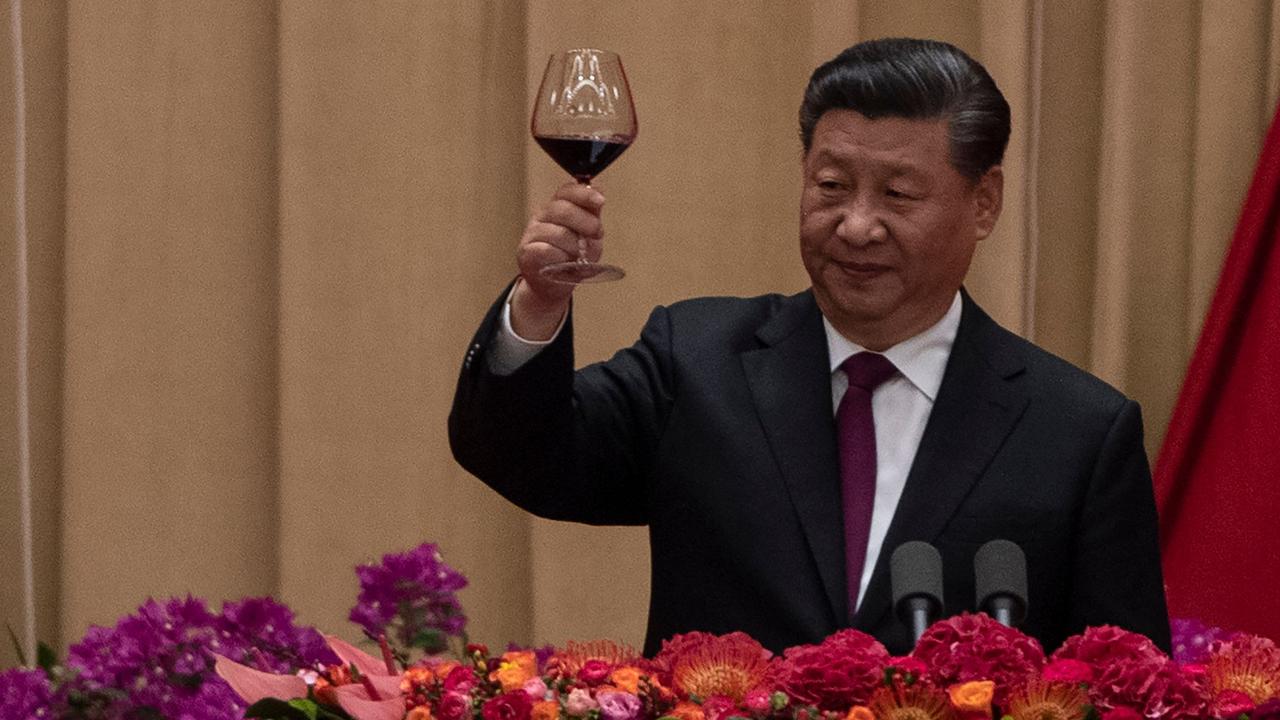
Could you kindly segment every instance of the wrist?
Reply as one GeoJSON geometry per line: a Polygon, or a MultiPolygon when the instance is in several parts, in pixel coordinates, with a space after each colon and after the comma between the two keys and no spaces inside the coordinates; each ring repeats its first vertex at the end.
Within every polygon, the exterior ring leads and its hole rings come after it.
{"type": "Polygon", "coordinates": [[[570,306],[571,288],[569,293],[559,297],[547,297],[533,290],[531,285],[522,278],[518,278],[510,299],[510,316],[511,328],[519,337],[533,341],[543,341],[551,339],[555,334],[570,306]]]}

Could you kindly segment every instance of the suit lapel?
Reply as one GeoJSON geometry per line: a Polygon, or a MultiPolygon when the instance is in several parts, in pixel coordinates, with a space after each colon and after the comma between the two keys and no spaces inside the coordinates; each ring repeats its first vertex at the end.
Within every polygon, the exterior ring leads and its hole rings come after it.
{"type": "Polygon", "coordinates": [[[842,627],[847,617],[838,463],[831,398],[830,370],[826,339],[819,311],[810,291],[784,299],[777,312],[756,334],[763,347],[742,353],[742,363],[764,433],[795,510],[823,584],[835,622],[842,627]]]}
{"type": "Polygon", "coordinates": [[[943,380],[865,596],[855,617],[855,627],[869,631],[881,624],[893,601],[888,565],[894,548],[911,539],[934,543],[1020,417],[1028,400],[1016,382],[1010,381],[1023,371],[1013,352],[1004,352],[1004,332],[965,295],[961,322],[943,380]]]}

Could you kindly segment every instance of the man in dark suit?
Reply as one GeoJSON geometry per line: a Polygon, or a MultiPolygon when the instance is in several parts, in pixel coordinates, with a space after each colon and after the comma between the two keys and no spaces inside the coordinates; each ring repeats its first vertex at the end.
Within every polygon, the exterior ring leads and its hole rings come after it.
{"type": "Polygon", "coordinates": [[[1137,405],[1100,381],[1000,328],[960,289],[977,242],[990,234],[1002,207],[1001,161],[1009,132],[1009,108],[985,69],[953,46],[930,41],[890,40],[858,44],[814,71],[801,110],[804,174],[800,228],[801,254],[813,288],[797,295],[691,300],[655,310],[636,344],[609,360],[574,372],[570,287],[546,281],[538,269],[575,256],[583,239],[593,257],[600,253],[600,193],[568,184],[528,224],[518,252],[520,276],[487,315],[467,354],[450,420],[450,435],[457,460],[512,501],[541,516],[589,523],[649,526],[653,572],[646,654],[675,632],[744,630],[775,651],[851,626],[870,632],[899,654],[910,649],[910,636],[891,610],[888,557],[903,541],[931,541],[943,554],[947,614],[974,609],[973,553],[988,539],[1009,538],[1027,551],[1030,608],[1023,628],[1051,648],[1088,625],[1118,624],[1169,645],[1151,486],[1137,405]]]}

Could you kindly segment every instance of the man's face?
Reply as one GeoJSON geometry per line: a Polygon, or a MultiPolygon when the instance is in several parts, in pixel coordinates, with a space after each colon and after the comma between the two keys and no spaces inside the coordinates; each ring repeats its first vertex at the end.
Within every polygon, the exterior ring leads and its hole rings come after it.
{"type": "Polygon", "coordinates": [[[975,182],[961,175],[950,163],[946,120],[870,119],[850,109],[824,112],[816,125],[803,165],[804,179],[801,203],[801,252],[819,307],[839,332],[869,349],[882,350],[927,329],[946,312],[968,269],[977,242],[990,234],[1001,208],[1002,174],[998,166],[975,182]]]}

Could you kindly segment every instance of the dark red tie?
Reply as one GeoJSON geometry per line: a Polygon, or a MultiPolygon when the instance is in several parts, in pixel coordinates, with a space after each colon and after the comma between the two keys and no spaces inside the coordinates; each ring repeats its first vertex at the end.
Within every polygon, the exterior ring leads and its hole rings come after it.
{"type": "Polygon", "coordinates": [[[875,430],[871,400],[874,389],[895,374],[896,368],[884,355],[862,351],[845,360],[841,366],[850,382],[836,413],[837,437],[840,456],[846,571],[849,617],[854,617],[865,561],[875,497],[877,462],[875,430]]]}

